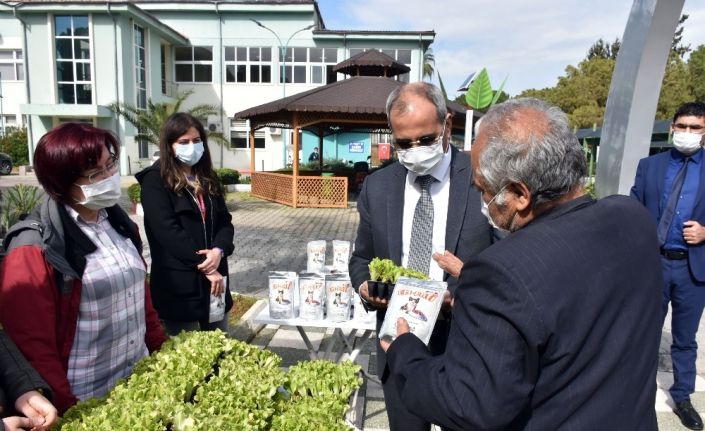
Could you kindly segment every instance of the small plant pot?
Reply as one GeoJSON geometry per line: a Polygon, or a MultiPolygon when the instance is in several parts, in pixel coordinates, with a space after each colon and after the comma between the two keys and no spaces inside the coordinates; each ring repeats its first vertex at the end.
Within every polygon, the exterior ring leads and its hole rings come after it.
{"type": "Polygon", "coordinates": [[[392,283],[385,283],[380,281],[376,281],[368,280],[368,291],[371,297],[372,296],[387,299],[391,297],[395,285],[392,283]]]}
{"type": "Polygon", "coordinates": [[[140,216],[143,216],[144,214],[143,208],[141,203],[133,202],[132,203],[132,214],[140,216]]]}

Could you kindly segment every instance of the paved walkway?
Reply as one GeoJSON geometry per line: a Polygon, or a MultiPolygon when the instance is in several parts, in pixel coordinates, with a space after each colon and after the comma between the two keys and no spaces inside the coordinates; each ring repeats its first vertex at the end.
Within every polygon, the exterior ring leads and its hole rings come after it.
{"type": "MultiPolygon", "coordinates": [[[[294,209],[282,205],[256,200],[234,202],[231,207],[235,229],[235,252],[228,260],[235,292],[253,294],[259,297],[266,297],[267,275],[268,270],[282,270],[299,271],[305,269],[306,243],[311,240],[327,239],[330,249],[330,241],[335,239],[354,240],[357,224],[357,213],[353,202],[348,209],[294,209]]],[[[672,381],[671,367],[668,352],[670,341],[670,317],[667,317],[662,337],[659,372],[657,378],[659,389],[656,402],[660,430],[684,430],[676,416],[671,412],[670,401],[666,390],[672,381]]],[[[259,332],[252,342],[270,348],[283,356],[286,365],[308,359],[306,348],[297,331],[292,328],[268,326],[259,332]]],[[[362,428],[367,431],[388,429],[381,388],[367,378],[361,392],[364,398],[362,428]]],[[[698,364],[699,375],[692,401],[697,410],[705,417],[705,323],[701,321],[698,336],[699,347],[698,364]]],[[[357,360],[374,376],[374,339],[366,345],[357,360]]],[[[36,184],[36,179],[31,175],[23,177],[13,175],[0,177],[0,189],[19,183],[36,184]]],[[[331,331],[313,330],[311,340],[315,347],[331,341],[331,331]]],[[[125,188],[134,181],[134,177],[125,177],[122,184],[125,188]]],[[[121,204],[128,210],[130,205],[126,197],[121,204]]],[[[141,226],[143,221],[141,216],[132,217],[141,226]]],[[[148,246],[145,251],[145,257],[149,261],[148,246]]]]}

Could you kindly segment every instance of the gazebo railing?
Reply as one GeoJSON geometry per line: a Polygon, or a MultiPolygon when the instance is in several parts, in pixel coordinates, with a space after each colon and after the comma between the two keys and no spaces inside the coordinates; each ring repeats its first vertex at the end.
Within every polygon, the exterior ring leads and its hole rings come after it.
{"type": "Polygon", "coordinates": [[[330,208],[347,208],[348,177],[309,176],[297,176],[296,189],[294,191],[294,177],[289,174],[284,174],[264,172],[253,172],[251,176],[252,184],[251,194],[257,197],[295,207],[330,208]],[[296,195],[296,201],[293,200],[296,195]]]}

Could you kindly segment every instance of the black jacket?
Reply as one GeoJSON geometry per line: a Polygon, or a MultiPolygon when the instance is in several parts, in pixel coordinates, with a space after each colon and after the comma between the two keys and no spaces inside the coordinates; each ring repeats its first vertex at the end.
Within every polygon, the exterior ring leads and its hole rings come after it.
{"type": "MultiPolygon", "coordinates": [[[[166,187],[160,175],[159,161],[135,175],[141,186],[141,199],[145,216],[145,228],[152,260],[150,279],[152,300],[161,319],[177,321],[194,321],[208,318],[210,291],[210,282],[198,271],[197,266],[206,258],[195,251],[217,247],[222,249],[225,255],[221,260],[218,270],[223,276],[228,276],[227,256],[231,255],[234,249],[233,241],[234,229],[223,197],[210,195],[204,197],[206,208],[206,219],[204,223],[197,204],[192,195],[185,190],[179,195],[166,187]]],[[[226,311],[232,307],[232,300],[229,289],[230,279],[226,286],[226,311]]]]}
{"type": "Polygon", "coordinates": [[[445,355],[432,357],[421,341],[411,334],[404,334],[394,341],[387,353],[390,368],[398,377],[398,383],[405,406],[416,415],[448,429],[463,430],[658,430],[654,407],[657,363],[662,321],[661,308],[663,285],[655,226],[648,213],[636,201],[624,196],[610,196],[596,202],[586,196],[560,205],[536,218],[466,263],[461,273],[453,310],[453,320],[445,355]]]}
{"type": "MultiPolygon", "coordinates": [[[[23,394],[29,391],[34,390],[41,389],[45,397],[51,399],[51,391],[49,386],[30,365],[12,341],[3,330],[0,330],[0,416],[3,417],[15,415],[14,402],[23,394]]],[[[1,419],[0,421],[0,430],[4,429],[1,419]]]]}

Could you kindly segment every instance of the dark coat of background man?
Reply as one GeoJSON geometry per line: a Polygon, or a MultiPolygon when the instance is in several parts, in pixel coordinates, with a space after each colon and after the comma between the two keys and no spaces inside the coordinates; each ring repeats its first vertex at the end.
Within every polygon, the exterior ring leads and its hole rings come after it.
{"type": "Polygon", "coordinates": [[[696,430],[703,430],[702,420],[691,404],[690,398],[695,386],[697,346],[695,338],[705,303],[705,228],[705,189],[702,184],[705,179],[705,162],[703,158],[702,139],[705,132],[705,103],[687,103],[677,110],[671,126],[674,149],[642,159],[639,164],[631,194],[647,208],[656,222],[663,273],[663,296],[661,316],[666,317],[670,301],[672,310],[672,338],[671,355],[673,366],[674,382],[669,391],[676,407],[674,411],[686,427],[696,430]]]}
{"type": "MultiPolygon", "coordinates": [[[[377,331],[381,326],[386,310],[386,300],[369,296],[366,282],[369,278],[368,264],[375,257],[392,259],[396,264],[408,265],[411,246],[414,214],[422,192],[415,178],[428,173],[436,179],[430,186],[430,193],[433,203],[433,225],[432,246],[426,242],[427,251],[435,251],[433,260],[428,253],[423,260],[425,272],[434,279],[447,281],[451,291],[455,289],[457,279],[448,275],[449,267],[453,261],[465,261],[491,244],[492,231],[485,218],[480,214],[480,194],[471,187],[471,171],[469,157],[448,144],[452,125],[442,94],[438,88],[426,83],[415,83],[404,86],[390,94],[387,104],[387,114],[400,161],[378,171],[366,178],[357,201],[360,220],[354,251],[350,263],[350,273],[353,285],[367,302],[377,308],[377,331]]],[[[386,406],[391,430],[410,431],[430,429],[430,423],[409,412],[402,404],[387,368],[384,352],[378,349],[377,362],[377,373],[382,380],[386,406]]],[[[446,312],[442,319],[437,321],[430,344],[432,352],[439,354],[443,352],[448,331],[450,314],[446,312]]]]}
{"type": "Polygon", "coordinates": [[[308,158],[308,160],[309,162],[318,161],[320,160],[319,152],[317,147],[314,147],[313,151],[310,154],[308,158]]]}
{"type": "Polygon", "coordinates": [[[517,99],[495,106],[484,116],[472,153],[473,177],[490,221],[510,234],[469,261],[462,270],[453,308],[453,321],[444,355],[433,357],[402,319],[397,323],[398,337],[391,345],[383,340],[391,373],[397,380],[405,407],[426,419],[453,430],[493,429],[524,430],[656,430],[655,398],[657,357],[660,335],[661,274],[653,220],[640,204],[625,196],[613,196],[595,201],[581,190],[587,163],[563,112],[536,99],[517,99]]]}

